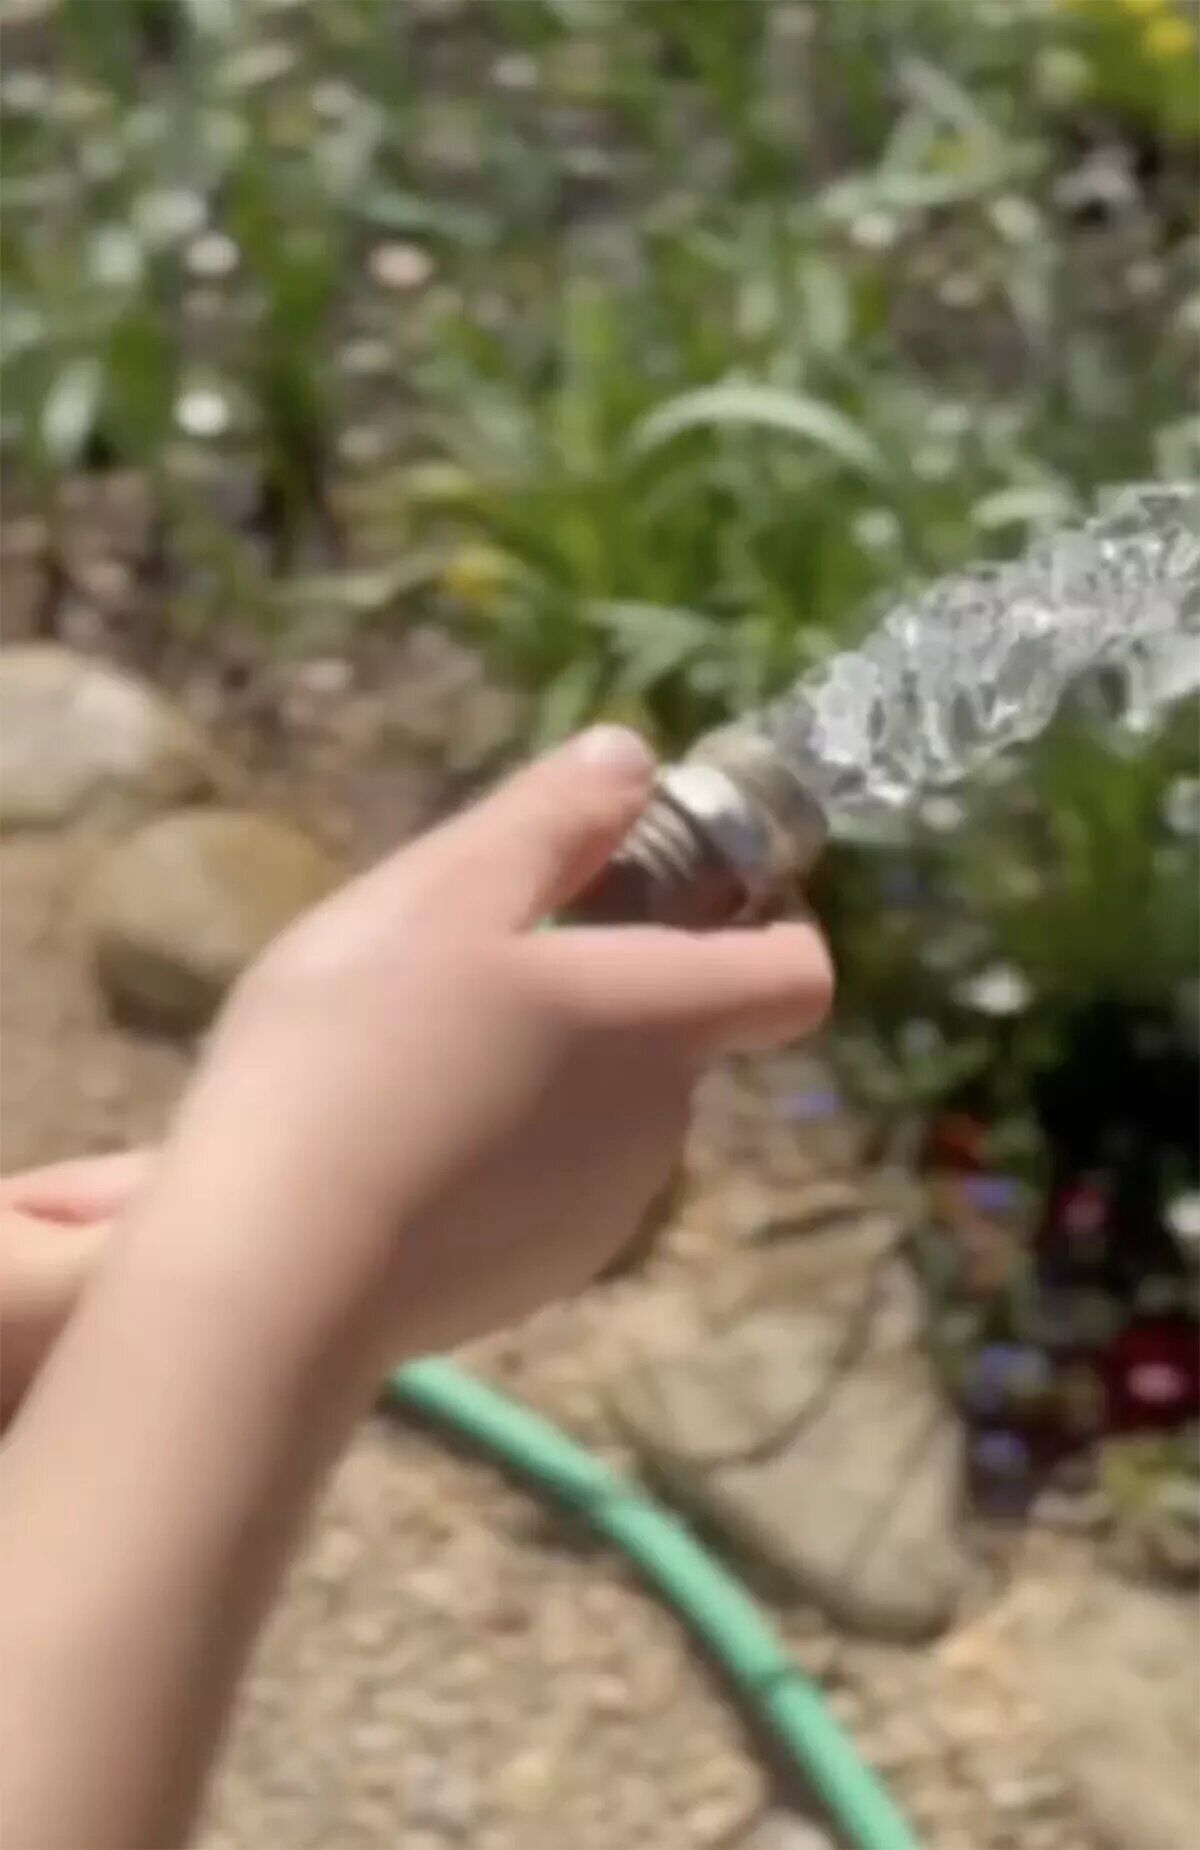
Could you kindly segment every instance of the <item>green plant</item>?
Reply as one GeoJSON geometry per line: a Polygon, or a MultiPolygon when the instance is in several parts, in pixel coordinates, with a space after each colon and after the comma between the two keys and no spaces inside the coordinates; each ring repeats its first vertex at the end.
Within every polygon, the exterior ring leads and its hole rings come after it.
{"type": "MultiPolygon", "coordinates": [[[[120,462],[148,478],[159,515],[161,607],[199,640],[238,621],[301,643],[317,607],[378,624],[396,603],[468,629],[499,673],[532,689],[540,738],[607,711],[645,724],[668,750],[770,694],[860,631],[880,603],[972,555],[1005,552],[1112,480],[1200,468],[1194,357],[1200,313],[1194,197],[1197,90],[1184,43],[1196,10],[1180,0],[510,0],[433,9],[372,0],[62,0],[0,80],[3,446],[6,465],[53,515],[63,477],[120,462]]],[[[1187,738],[1126,752],[1077,727],[1034,756],[1022,781],[985,789],[899,851],[838,851],[828,901],[842,951],[847,1051],[879,1098],[929,1101],[1005,1069],[1004,1111],[1018,1124],[1036,1070],[1092,996],[1132,1010],[1171,1003],[1194,931],[1185,850],[1153,818],[1188,757],[1187,738]],[[970,1003],[971,983],[995,969],[1019,974],[1030,1004],[1003,1021],[970,1003]]]]}

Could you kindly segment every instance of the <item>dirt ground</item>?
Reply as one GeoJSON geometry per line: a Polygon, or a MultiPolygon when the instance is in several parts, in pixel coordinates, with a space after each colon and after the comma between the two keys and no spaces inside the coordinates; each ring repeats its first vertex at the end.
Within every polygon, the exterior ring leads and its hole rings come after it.
{"type": "MultiPolygon", "coordinates": [[[[642,1590],[622,1563],[483,1465],[383,1414],[365,1426],[336,1475],[254,1663],[200,1840],[204,1850],[258,1850],[262,1845],[421,1850],[468,1842],[479,1850],[669,1850],[743,1843],[767,1809],[799,1804],[801,1795],[778,1790],[732,1709],[669,1615],[642,1590]]],[[[1036,1719],[979,1658],[949,1642],[925,1652],[886,1650],[840,1640],[810,1611],[779,1614],[787,1635],[869,1757],[886,1773],[930,1850],[1091,1850],[1048,1761],[1049,1744],[1036,1719]]],[[[184,1049],[121,1032],[106,1019],[89,975],[74,903],[94,850],[65,840],[14,840],[3,847],[3,1157],[6,1168],[156,1137],[189,1070],[184,1049]]],[[[629,1353],[686,1337],[695,1317],[695,1280],[722,1235],[720,1201],[686,1216],[646,1275],[607,1286],[487,1345],[469,1360],[619,1460],[621,1454],[604,1417],[601,1384],[629,1353]]]]}

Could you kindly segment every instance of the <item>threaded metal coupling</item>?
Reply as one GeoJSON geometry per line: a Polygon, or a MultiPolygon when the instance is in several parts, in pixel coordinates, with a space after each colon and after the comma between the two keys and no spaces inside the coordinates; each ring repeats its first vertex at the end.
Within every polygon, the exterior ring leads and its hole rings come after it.
{"type": "Polygon", "coordinates": [[[687,760],[664,770],[641,818],[609,866],[576,907],[576,917],[597,922],[654,922],[700,931],[787,910],[797,896],[798,883],[820,853],[826,831],[819,807],[781,762],[767,740],[735,726],[707,737],[687,760]]]}

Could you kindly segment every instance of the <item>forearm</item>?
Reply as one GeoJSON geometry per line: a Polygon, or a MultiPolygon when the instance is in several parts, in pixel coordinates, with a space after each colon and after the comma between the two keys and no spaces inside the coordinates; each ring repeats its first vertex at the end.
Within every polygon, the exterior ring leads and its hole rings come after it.
{"type": "Polygon", "coordinates": [[[4,1841],[14,1850],[68,1850],[169,1845],[186,1829],[241,1667],[321,1478],[371,1395],[375,1363],[360,1357],[303,1284],[294,1292],[252,1227],[203,1228],[203,1205],[191,1207],[164,1193],[122,1237],[30,1395],[0,1458],[5,1534],[2,1612],[4,1841]]]}

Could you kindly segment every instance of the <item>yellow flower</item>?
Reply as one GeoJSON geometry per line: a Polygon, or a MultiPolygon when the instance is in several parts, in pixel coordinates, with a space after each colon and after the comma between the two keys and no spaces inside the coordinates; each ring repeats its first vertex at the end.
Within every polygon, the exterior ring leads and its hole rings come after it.
{"type": "Polygon", "coordinates": [[[439,584],[443,592],[464,604],[484,611],[493,604],[510,576],[510,562],[507,555],[495,547],[483,542],[466,541],[447,559],[440,573],[439,584]]]}
{"type": "Polygon", "coordinates": [[[1196,40],[1192,26],[1184,19],[1177,16],[1157,18],[1149,24],[1143,36],[1143,48],[1146,56],[1157,62],[1171,62],[1185,58],[1195,52],[1196,40]]]}

